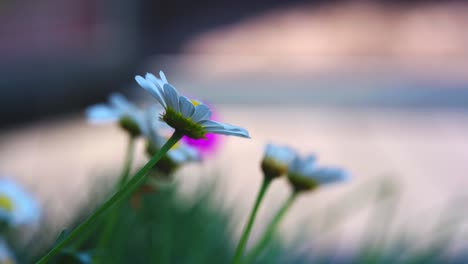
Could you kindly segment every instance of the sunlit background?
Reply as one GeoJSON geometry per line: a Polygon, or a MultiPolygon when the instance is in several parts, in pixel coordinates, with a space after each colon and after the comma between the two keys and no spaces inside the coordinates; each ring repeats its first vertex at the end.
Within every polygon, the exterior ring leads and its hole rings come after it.
{"type": "MultiPolygon", "coordinates": [[[[248,128],[252,140],[225,137],[217,154],[207,158],[206,163],[187,166],[177,175],[184,195],[192,195],[193,188],[202,178],[217,177],[224,194],[220,199],[228,206],[235,205],[238,226],[232,228],[240,232],[262,177],[259,166],[265,142],[273,142],[291,145],[304,153],[315,152],[324,164],[339,165],[348,169],[353,177],[351,181],[304,196],[294,207],[282,226],[284,237],[304,229],[312,235],[317,231],[303,223],[314,220],[313,212],[355,189],[368,200],[347,217],[339,232],[329,234],[319,241],[324,245],[339,245],[347,250],[361,240],[375,203],[376,186],[382,181],[389,182],[398,190],[396,206],[392,207],[392,226],[407,226],[424,237],[432,234],[423,223],[434,223],[448,209],[466,212],[465,194],[468,182],[468,5],[461,1],[165,1],[55,0],[29,1],[0,1],[0,174],[17,179],[40,198],[48,219],[60,229],[75,216],[75,208],[87,202],[97,182],[112,180],[108,175],[118,175],[124,156],[126,136],[117,126],[93,126],[85,121],[84,110],[89,105],[106,101],[110,92],[119,91],[144,105],[155,101],[133,80],[135,75],[164,70],[169,79],[182,93],[201,99],[213,106],[221,120],[248,128]]],[[[260,225],[273,214],[269,208],[277,208],[289,191],[285,181],[274,185],[260,214],[260,225]]],[[[138,154],[139,165],[146,161],[141,150],[138,154]]],[[[460,231],[456,239],[463,242],[467,235],[460,231]]]]}

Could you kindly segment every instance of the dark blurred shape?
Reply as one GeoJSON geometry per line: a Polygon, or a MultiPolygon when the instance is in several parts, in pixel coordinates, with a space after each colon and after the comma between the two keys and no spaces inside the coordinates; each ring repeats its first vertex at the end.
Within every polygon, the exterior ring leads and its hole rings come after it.
{"type": "Polygon", "coordinates": [[[95,97],[103,97],[109,91],[118,89],[120,84],[131,79],[131,75],[119,73],[127,72],[134,67],[138,53],[135,21],[136,5],[127,1],[61,0],[46,0],[32,3],[28,1],[4,1],[0,3],[0,70],[0,113],[1,127],[27,119],[32,119],[73,109],[91,101],[96,101],[95,97]]]}

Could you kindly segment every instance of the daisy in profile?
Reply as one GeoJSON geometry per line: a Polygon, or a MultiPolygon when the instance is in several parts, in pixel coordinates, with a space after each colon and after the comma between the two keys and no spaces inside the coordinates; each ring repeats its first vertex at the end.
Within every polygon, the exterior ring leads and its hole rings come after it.
{"type": "Polygon", "coordinates": [[[118,93],[114,93],[110,95],[108,104],[98,104],[87,108],[86,113],[88,121],[93,124],[98,124],[118,122],[120,126],[129,132],[133,136],[137,136],[148,133],[148,129],[145,122],[144,111],[140,109],[135,105],[130,102],[122,95],[118,93]]]}
{"type": "Polygon", "coordinates": [[[184,96],[180,95],[176,89],[168,82],[162,70],[159,78],[148,72],[145,77],[137,76],[135,78],[139,85],[152,94],[165,110],[161,117],[161,119],[178,132],[191,138],[197,139],[204,138],[207,133],[230,135],[241,137],[250,138],[248,131],[240,127],[211,120],[211,111],[208,106],[197,101],[191,100],[184,96]]]}
{"type": "Polygon", "coordinates": [[[40,218],[40,210],[38,202],[32,196],[13,181],[5,178],[0,178],[0,219],[6,222],[12,227],[16,227],[26,225],[32,225],[37,224],[40,218]]]}
{"type": "MultiPolygon", "coordinates": [[[[345,181],[350,178],[348,173],[343,169],[335,167],[324,167],[318,166],[314,155],[309,155],[303,158],[293,152],[291,161],[291,152],[286,148],[267,146],[266,152],[271,154],[266,156],[276,156],[276,160],[281,161],[286,164],[284,161],[290,160],[287,170],[287,175],[289,182],[293,188],[293,191],[285,201],[273,218],[257,244],[251,251],[246,258],[245,263],[253,263],[267,245],[278,228],[280,222],[299,195],[307,191],[312,191],[323,185],[341,182],[345,181]]],[[[235,254],[238,260],[242,254],[245,242],[240,246],[239,254],[235,254]]],[[[278,166],[278,168],[284,169],[284,167],[278,166]]]]}
{"type": "Polygon", "coordinates": [[[269,143],[265,146],[264,156],[261,165],[261,167],[265,176],[272,179],[279,177],[286,174],[288,170],[289,165],[295,156],[295,151],[287,146],[282,146],[269,143]]]}
{"type": "Polygon", "coordinates": [[[324,185],[340,182],[346,181],[350,178],[349,174],[344,170],[340,168],[336,167],[322,167],[317,165],[316,158],[314,155],[309,155],[303,158],[298,155],[296,155],[292,161],[288,169],[288,179],[291,184],[296,192],[303,191],[314,190],[318,187],[324,185]]]}

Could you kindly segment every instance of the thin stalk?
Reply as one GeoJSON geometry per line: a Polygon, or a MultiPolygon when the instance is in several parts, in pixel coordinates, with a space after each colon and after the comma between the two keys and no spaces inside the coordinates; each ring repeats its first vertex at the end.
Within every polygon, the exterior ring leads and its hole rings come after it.
{"type": "Polygon", "coordinates": [[[135,137],[130,135],[128,143],[124,166],[120,175],[118,189],[122,188],[128,180],[128,179],[130,175],[131,167],[133,160],[135,145],[136,139],[135,137]]]}
{"type": "Polygon", "coordinates": [[[299,192],[294,191],[284,203],[280,209],[270,223],[267,228],[260,240],[252,250],[247,256],[245,263],[250,263],[257,258],[267,245],[274,235],[278,228],[279,224],[286,214],[286,213],[294,202],[297,197],[299,192]]]}
{"type": "MultiPolygon", "coordinates": [[[[123,185],[127,182],[130,172],[135,148],[136,136],[129,135],[125,158],[123,167],[118,180],[117,189],[118,190],[123,187],[123,185]]],[[[104,228],[103,234],[100,240],[97,245],[99,249],[100,249],[107,244],[108,238],[112,232],[115,225],[118,210],[114,210],[109,218],[110,219],[104,228]]],[[[78,250],[85,241],[86,241],[93,230],[88,230],[86,234],[76,239],[72,246],[68,246],[72,250],[78,250]]]]}
{"type": "MultiPolygon", "coordinates": [[[[130,173],[133,160],[135,144],[136,140],[135,136],[130,135],[126,152],[125,160],[124,161],[124,165],[118,181],[117,190],[122,189],[128,180],[130,173]]],[[[120,210],[120,206],[110,211],[110,215],[106,221],[102,235],[97,245],[97,249],[102,250],[108,245],[110,240],[112,236],[113,229],[114,229],[118,221],[120,210]]]]}
{"type": "Polygon", "coordinates": [[[46,263],[71,241],[89,228],[96,220],[107,212],[117,204],[129,196],[146,178],[147,173],[169,150],[172,147],[182,138],[183,134],[179,133],[176,131],[164,145],[159,152],[155,154],[145,166],[137,172],[135,176],[131,179],[102,205],[82,223],[78,226],[66,237],[59,243],[54,246],[50,251],[37,262],[37,264],[42,264],[46,263]]]}
{"type": "Polygon", "coordinates": [[[240,261],[247,243],[249,235],[250,235],[253,225],[255,219],[260,205],[269,186],[272,180],[268,178],[264,177],[263,181],[258,194],[253,208],[250,214],[248,222],[244,229],[244,230],[238,245],[232,263],[236,264],[240,263],[240,261]]]}

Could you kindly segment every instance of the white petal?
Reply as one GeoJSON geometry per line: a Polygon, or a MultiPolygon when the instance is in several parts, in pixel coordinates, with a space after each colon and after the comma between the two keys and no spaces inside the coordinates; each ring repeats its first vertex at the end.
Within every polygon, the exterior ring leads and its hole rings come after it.
{"type": "Polygon", "coordinates": [[[180,96],[179,101],[179,107],[181,112],[184,117],[191,117],[195,109],[194,105],[184,96],[180,96]]]}
{"type": "Polygon", "coordinates": [[[165,99],[160,92],[156,86],[150,81],[140,76],[136,76],[135,79],[140,86],[152,94],[161,105],[165,108],[167,108],[167,105],[165,99]]]}
{"type": "Polygon", "coordinates": [[[120,116],[118,112],[114,109],[103,104],[99,104],[87,108],[86,111],[86,115],[89,122],[97,124],[102,123],[114,122],[118,120],[120,116]]]}
{"type": "Polygon", "coordinates": [[[327,168],[319,168],[311,175],[307,175],[311,178],[312,178],[317,181],[321,184],[328,184],[348,180],[349,176],[345,171],[339,168],[329,167],[327,168]]]}
{"type": "Polygon", "coordinates": [[[270,158],[274,155],[274,145],[270,143],[268,143],[265,148],[264,152],[264,156],[270,158]]]}
{"type": "Polygon", "coordinates": [[[302,164],[300,156],[296,155],[293,159],[291,163],[288,168],[288,173],[299,174],[300,174],[300,171],[302,164]]]}
{"type": "Polygon", "coordinates": [[[109,100],[111,105],[115,108],[123,112],[128,112],[132,111],[136,109],[124,96],[118,93],[114,93],[110,95],[109,100]]]}
{"type": "Polygon", "coordinates": [[[206,129],[224,129],[224,124],[211,120],[205,120],[198,123],[203,126],[206,129]]]}
{"type": "Polygon", "coordinates": [[[208,106],[204,105],[205,104],[202,104],[195,106],[195,110],[192,116],[191,117],[192,121],[197,122],[198,122],[209,119],[211,116],[211,111],[208,106]]]}
{"type": "Polygon", "coordinates": [[[247,134],[239,131],[234,131],[223,129],[209,129],[211,130],[206,130],[210,133],[220,134],[227,135],[237,136],[240,137],[249,138],[251,137],[247,134]]]}
{"type": "Polygon", "coordinates": [[[292,161],[295,156],[295,151],[290,148],[286,146],[279,146],[271,144],[268,144],[265,151],[265,157],[272,159],[282,164],[288,165],[292,161]]]}
{"type": "Polygon", "coordinates": [[[309,155],[302,160],[302,162],[300,170],[301,174],[308,175],[312,174],[317,168],[317,163],[316,161],[317,159],[315,155],[309,155]]]}
{"type": "Polygon", "coordinates": [[[249,134],[247,130],[238,126],[230,125],[231,124],[221,123],[225,126],[224,127],[226,130],[235,131],[245,135],[245,137],[250,138],[249,134]]]}
{"type": "Polygon", "coordinates": [[[161,94],[163,94],[163,87],[165,83],[163,81],[152,74],[150,73],[146,73],[145,78],[147,80],[153,83],[157,87],[161,94]]]}
{"type": "Polygon", "coordinates": [[[164,83],[168,83],[168,81],[163,71],[161,70],[159,73],[161,78],[164,83]]]}
{"type": "Polygon", "coordinates": [[[215,133],[219,134],[232,135],[241,137],[250,138],[248,131],[240,127],[235,126],[223,123],[212,121],[222,126],[222,128],[214,127],[206,127],[204,126],[207,132],[215,133]]]}
{"type": "Polygon", "coordinates": [[[39,221],[40,215],[40,210],[38,202],[28,193],[13,181],[5,178],[0,178],[0,195],[7,197],[12,200],[15,205],[12,212],[9,212],[11,215],[12,224],[17,226],[20,225],[31,224],[35,224],[39,221]]]}
{"type": "Polygon", "coordinates": [[[165,84],[164,86],[165,98],[167,105],[168,108],[172,108],[174,111],[178,112],[180,111],[179,106],[179,97],[180,97],[177,91],[173,86],[169,84],[165,84]]]}

